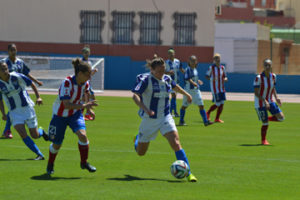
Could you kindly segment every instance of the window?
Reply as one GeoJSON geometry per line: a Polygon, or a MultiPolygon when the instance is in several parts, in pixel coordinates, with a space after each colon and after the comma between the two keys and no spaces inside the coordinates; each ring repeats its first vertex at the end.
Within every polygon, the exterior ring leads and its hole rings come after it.
{"type": "Polygon", "coordinates": [[[255,0],[251,0],[250,4],[253,8],[255,5],[255,0]]]}
{"type": "Polygon", "coordinates": [[[141,12],[139,13],[140,17],[140,38],[139,43],[141,44],[145,44],[156,45],[161,44],[160,36],[161,26],[161,13],[149,13],[141,12]]]}
{"type": "Polygon", "coordinates": [[[266,7],[266,0],[262,0],[261,5],[262,7],[266,7]]]}
{"type": "Polygon", "coordinates": [[[133,19],[135,15],[133,12],[121,12],[113,11],[112,13],[113,19],[112,26],[113,34],[112,43],[117,44],[133,44],[133,36],[134,24],[133,19]]]}
{"type": "Polygon", "coordinates": [[[174,13],[173,18],[174,16],[175,21],[174,25],[175,33],[174,44],[177,45],[195,45],[195,31],[196,29],[195,20],[197,16],[196,13],[174,13]]]}
{"type": "Polygon", "coordinates": [[[80,21],[81,19],[80,28],[80,42],[83,43],[102,43],[102,41],[101,32],[103,28],[104,22],[102,19],[102,18],[105,14],[104,15],[104,11],[81,11],[80,14],[80,21]]]}

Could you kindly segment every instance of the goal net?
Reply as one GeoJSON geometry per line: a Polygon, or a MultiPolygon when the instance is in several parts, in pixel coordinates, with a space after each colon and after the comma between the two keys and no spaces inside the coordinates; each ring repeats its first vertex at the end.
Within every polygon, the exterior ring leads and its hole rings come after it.
{"type": "MultiPolygon", "coordinates": [[[[43,91],[57,91],[63,80],[68,76],[74,74],[74,69],[72,64],[72,60],[78,57],[58,57],[50,56],[52,57],[36,56],[17,56],[20,58],[27,64],[30,69],[30,74],[39,80],[43,82],[43,86],[39,87],[39,90],[43,91]]],[[[98,72],[93,75],[90,82],[92,87],[94,91],[98,92],[104,90],[104,58],[89,58],[92,64],[92,68],[97,68],[98,72]]],[[[0,55],[0,59],[6,57],[6,55],[0,55]]]]}

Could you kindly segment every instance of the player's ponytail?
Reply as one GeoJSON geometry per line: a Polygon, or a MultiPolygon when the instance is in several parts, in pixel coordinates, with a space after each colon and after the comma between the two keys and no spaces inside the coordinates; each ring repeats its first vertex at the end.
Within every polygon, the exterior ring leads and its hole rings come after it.
{"type": "Polygon", "coordinates": [[[72,60],[72,64],[74,68],[75,72],[75,76],[76,75],[80,72],[86,73],[84,72],[91,72],[91,67],[88,63],[84,62],[78,58],[74,60],[72,60]]]}
{"type": "Polygon", "coordinates": [[[158,57],[154,58],[150,63],[147,64],[152,68],[150,69],[154,69],[158,66],[164,65],[165,64],[164,59],[160,57],[158,57]]]}

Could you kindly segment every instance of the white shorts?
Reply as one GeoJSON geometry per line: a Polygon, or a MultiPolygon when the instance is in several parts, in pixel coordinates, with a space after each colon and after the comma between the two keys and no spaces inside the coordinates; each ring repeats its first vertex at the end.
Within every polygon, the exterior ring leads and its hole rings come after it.
{"type": "MultiPolygon", "coordinates": [[[[202,105],[203,107],[204,103],[202,98],[201,91],[198,89],[193,89],[189,90],[185,90],[192,96],[192,103],[198,105],[198,106],[202,105]]],[[[182,106],[187,107],[191,104],[189,102],[188,104],[187,98],[184,94],[183,98],[183,102],[182,106]]]]}
{"type": "Polygon", "coordinates": [[[170,114],[166,116],[157,119],[147,118],[143,118],[139,128],[139,136],[138,141],[141,142],[150,142],[150,141],[155,139],[158,133],[159,130],[163,136],[164,135],[172,131],[177,131],[177,129],[174,120],[170,114]]]}
{"type": "Polygon", "coordinates": [[[9,111],[9,115],[11,120],[12,125],[14,126],[20,124],[26,124],[28,128],[37,128],[38,124],[36,115],[35,111],[33,107],[27,106],[28,107],[17,108],[11,111],[9,111]]]}

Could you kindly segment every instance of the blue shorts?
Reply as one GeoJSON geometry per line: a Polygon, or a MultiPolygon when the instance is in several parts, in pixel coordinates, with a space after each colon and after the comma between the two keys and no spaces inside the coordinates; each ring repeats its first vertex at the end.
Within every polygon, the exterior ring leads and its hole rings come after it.
{"type": "Polygon", "coordinates": [[[213,100],[211,100],[215,103],[221,102],[226,100],[226,94],[223,92],[219,93],[213,94],[213,100]]]}
{"type": "Polygon", "coordinates": [[[62,144],[67,126],[69,126],[75,134],[78,130],[86,130],[85,121],[84,119],[81,111],[77,111],[76,113],[69,117],[62,117],[55,115],[54,114],[50,123],[48,133],[49,131],[49,140],[58,145],[62,144]]]}
{"type": "Polygon", "coordinates": [[[270,113],[273,115],[275,115],[282,112],[278,105],[274,102],[270,103],[270,113]]]}
{"type": "MultiPolygon", "coordinates": [[[[262,108],[258,108],[256,109],[259,120],[264,121],[268,121],[268,113],[266,107],[260,107],[262,108]]],[[[281,110],[275,102],[271,102],[273,103],[270,103],[270,110],[269,110],[272,115],[275,115],[283,111],[281,111],[281,110]]]]}

